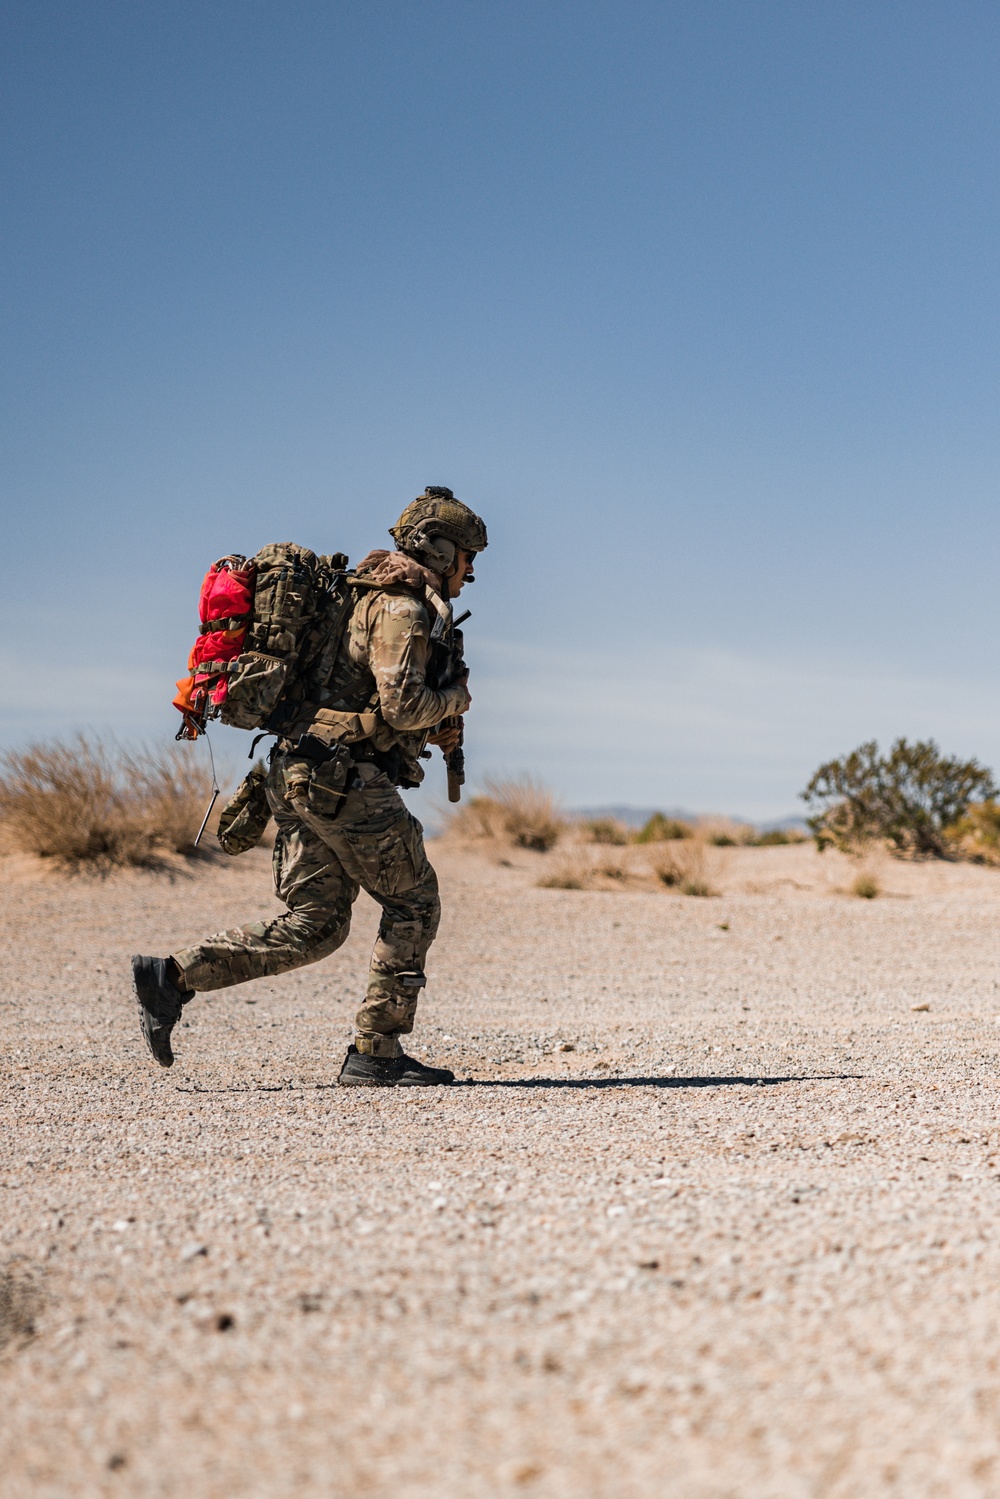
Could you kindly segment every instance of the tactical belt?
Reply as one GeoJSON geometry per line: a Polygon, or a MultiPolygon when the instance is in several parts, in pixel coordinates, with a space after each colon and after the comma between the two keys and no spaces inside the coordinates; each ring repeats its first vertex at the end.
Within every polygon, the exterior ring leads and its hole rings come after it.
{"type": "Polygon", "coordinates": [[[279,748],[285,752],[318,764],[326,763],[338,757],[342,752],[343,747],[339,744],[327,745],[314,736],[307,734],[299,737],[298,741],[284,740],[280,741],[279,748]]]}
{"type": "MultiPolygon", "coordinates": [[[[340,744],[327,745],[313,735],[307,734],[300,736],[297,741],[282,739],[277,742],[272,753],[288,754],[316,765],[327,763],[346,751],[354,764],[372,764],[384,773],[393,784],[411,787],[419,784],[402,774],[403,755],[399,745],[394,745],[383,751],[378,750],[368,741],[347,746],[340,744]]],[[[357,782],[349,780],[344,789],[349,790],[357,782]]]]}

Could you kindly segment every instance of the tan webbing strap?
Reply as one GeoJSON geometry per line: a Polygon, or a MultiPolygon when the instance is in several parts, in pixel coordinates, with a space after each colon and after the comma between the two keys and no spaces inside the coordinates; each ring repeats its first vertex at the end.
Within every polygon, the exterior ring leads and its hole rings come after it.
{"type": "Polygon", "coordinates": [[[234,659],[227,661],[203,661],[198,663],[194,670],[195,678],[210,676],[226,676],[232,674],[236,663],[234,659]]]}
{"type": "Polygon", "coordinates": [[[443,630],[449,629],[452,622],[452,609],[450,603],[444,599],[434,589],[426,588],[425,593],[426,601],[432,606],[438,616],[438,620],[443,630]]]}

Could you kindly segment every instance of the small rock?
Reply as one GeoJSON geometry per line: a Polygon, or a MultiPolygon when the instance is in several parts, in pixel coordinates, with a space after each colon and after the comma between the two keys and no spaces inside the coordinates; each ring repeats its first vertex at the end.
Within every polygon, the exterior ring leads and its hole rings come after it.
{"type": "Polygon", "coordinates": [[[207,1256],[209,1251],[207,1244],[192,1241],[181,1251],[180,1258],[181,1262],[188,1262],[200,1256],[207,1256]]]}
{"type": "Polygon", "coordinates": [[[558,1051],[563,1052],[572,1052],[576,1049],[574,1044],[569,1042],[564,1041],[560,1043],[559,1042],[558,1051]]]}
{"type": "Polygon", "coordinates": [[[911,1011],[916,1012],[925,1012],[929,1011],[931,1007],[929,1002],[922,1002],[911,1005],[911,1011]]]}

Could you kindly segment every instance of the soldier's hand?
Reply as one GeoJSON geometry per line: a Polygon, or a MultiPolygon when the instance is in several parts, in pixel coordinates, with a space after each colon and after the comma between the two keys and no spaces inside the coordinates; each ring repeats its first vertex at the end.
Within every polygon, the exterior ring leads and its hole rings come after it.
{"type": "Polygon", "coordinates": [[[444,754],[448,754],[457,747],[460,741],[461,729],[456,725],[440,729],[437,733],[429,736],[428,742],[440,748],[444,754]]]}

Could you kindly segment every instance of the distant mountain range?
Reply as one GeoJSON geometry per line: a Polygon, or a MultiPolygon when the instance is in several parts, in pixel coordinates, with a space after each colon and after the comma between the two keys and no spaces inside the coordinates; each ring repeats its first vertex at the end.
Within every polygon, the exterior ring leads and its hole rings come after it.
{"type": "MultiPolygon", "coordinates": [[[[640,828],[657,812],[680,821],[696,822],[700,817],[710,815],[674,807],[639,807],[623,804],[571,809],[572,815],[584,819],[611,818],[621,822],[629,827],[640,828]]],[[[742,817],[725,814],[710,814],[725,817],[734,823],[756,827],[763,831],[798,829],[802,831],[809,831],[804,819],[794,815],[757,824],[742,817]]]]}

